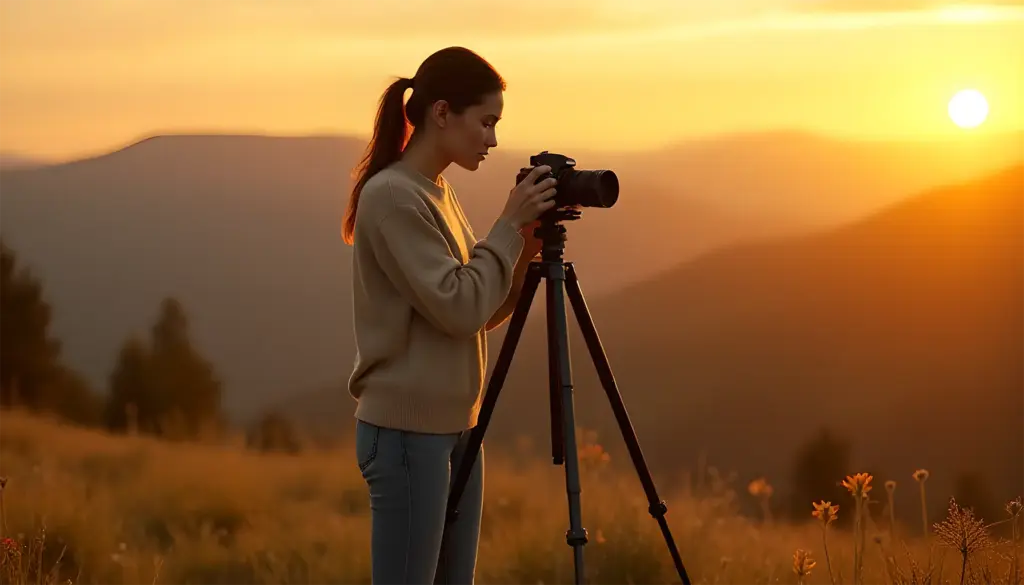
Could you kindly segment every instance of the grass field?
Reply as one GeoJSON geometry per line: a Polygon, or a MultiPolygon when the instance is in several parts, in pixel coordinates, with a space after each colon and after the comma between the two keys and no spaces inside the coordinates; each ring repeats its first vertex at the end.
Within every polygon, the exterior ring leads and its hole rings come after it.
{"type": "MultiPolygon", "coordinates": [[[[4,476],[1,563],[4,583],[369,583],[368,506],[364,487],[350,449],[310,452],[295,456],[257,454],[235,446],[167,444],[139,437],[117,437],[65,426],[18,413],[4,412],[0,429],[0,475],[4,476]]],[[[693,583],[961,583],[965,547],[969,552],[963,582],[1021,583],[1021,519],[1018,502],[1007,507],[1017,514],[1012,534],[1016,544],[990,534],[976,520],[956,514],[926,542],[922,539],[892,541],[885,518],[867,519],[862,535],[840,531],[808,513],[807,524],[794,526],[741,517],[734,511],[737,498],[754,498],[747,486],[718,486],[711,495],[666,494],[670,525],[693,583]],[[800,576],[797,548],[811,551],[809,575],[800,576]],[[855,543],[863,542],[863,573],[855,582],[855,543]],[[828,559],[822,545],[827,533],[828,559]]],[[[548,462],[528,463],[487,455],[486,505],[477,582],[484,583],[571,583],[572,554],[563,537],[568,524],[563,473],[548,462]]],[[[584,455],[583,519],[590,536],[585,555],[590,583],[679,583],[659,528],[646,511],[647,504],[635,476],[617,475],[605,466],[598,447],[584,455]]],[[[853,513],[855,498],[839,503],[839,515],[853,513]]],[[[920,535],[920,520],[897,531],[920,535]]],[[[885,498],[884,487],[871,484],[873,497],[885,498]]],[[[850,484],[864,479],[851,470],[850,484]]]]}

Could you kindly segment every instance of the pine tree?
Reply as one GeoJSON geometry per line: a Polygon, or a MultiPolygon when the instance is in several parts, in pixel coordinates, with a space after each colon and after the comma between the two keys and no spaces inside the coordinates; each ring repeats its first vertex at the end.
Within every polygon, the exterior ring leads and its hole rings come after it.
{"type": "Polygon", "coordinates": [[[987,523],[1002,519],[1003,510],[998,501],[995,497],[987,480],[983,474],[977,471],[972,470],[968,471],[962,471],[957,474],[954,481],[953,496],[962,508],[971,509],[976,518],[984,519],[987,523]]]}
{"type": "Polygon", "coordinates": [[[0,345],[0,402],[5,405],[17,404],[37,409],[44,401],[44,393],[56,374],[60,349],[60,343],[49,335],[49,329],[52,318],[52,309],[43,296],[42,286],[29,269],[19,267],[15,254],[4,242],[0,242],[0,345]]]}
{"type": "MultiPolygon", "coordinates": [[[[849,468],[851,449],[850,443],[826,428],[821,428],[798,452],[792,474],[792,498],[790,502],[790,509],[794,518],[803,519],[810,517],[813,502],[824,500],[841,505],[847,503],[848,495],[845,489],[839,486],[839,482],[849,473],[849,468]]],[[[849,516],[840,514],[840,523],[844,523],[849,516]]]]}
{"type": "Polygon", "coordinates": [[[135,427],[138,431],[168,438],[196,438],[209,429],[222,430],[224,418],[221,409],[222,385],[211,363],[198,352],[190,338],[188,317],[181,303],[176,298],[166,298],[161,302],[159,314],[150,331],[149,347],[141,340],[134,337],[128,339],[121,348],[116,365],[110,377],[110,399],[106,412],[106,422],[111,429],[123,430],[135,427]]]}
{"type": "Polygon", "coordinates": [[[152,363],[159,396],[167,397],[170,407],[168,415],[185,427],[177,430],[189,437],[197,437],[205,427],[220,426],[222,385],[211,363],[198,353],[190,338],[188,318],[182,305],[177,299],[167,298],[161,304],[160,316],[152,329],[152,363]]]}
{"type": "Polygon", "coordinates": [[[281,413],[272,410],[264,413],[256,426],[250,430],[247,436],[247,444],[250,448],[266,452],[281,452],[295,455],[301,451],[301,445],[291,421],[281,413]]]}
{"type": "Polygon", "coordinates": [[[156,386],[153,382],[150,352],[144,341],[135,336],[131,336],[122,344],[115,367],[109,378],[109,395],[105,413],[105,421],[108,428],[115,431],[125,431],[131,434],[138,432],[157,434],[159,429],[158,419],[167,406],[165,397],[158,396],[156,386]]]}

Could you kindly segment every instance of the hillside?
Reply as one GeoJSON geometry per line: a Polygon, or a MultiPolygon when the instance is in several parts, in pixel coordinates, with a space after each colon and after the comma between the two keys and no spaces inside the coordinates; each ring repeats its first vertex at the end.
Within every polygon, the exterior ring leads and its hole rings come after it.
{"type": "MultiPolygon", "coordinates": [[[[177,444],[68,427],[6,410],[0,432],[0,476],[6,477],[4,531],[25,547],[24,562],[4,565],[5,583],[82,583],[125,584],[370,583],[370,524],[368,495],[350,446],[329,450],[308,450],[296,456],[255,453],[234,445],[177,444]],[[34,568],[40,564],[51,578],[37,579],[34,568]]],[[[808,513],[794,523],[763,524],[759,518],[737,514],[737,505],[754,501],[742,486],[713,481],[698,494],[687,490],[659,490],[670,506],[666,519],[693,583],[791,583],[794,549],[812,549],[817,564],[807,584],[830,584],[819,528],[808,513]]],[[[574,563],[564,535],[568,522],[562,471],[539,460],[489,454],[477,577],[480,583],[571,583],[574,563]]],[[[632,477],[609,469],[596,448],[582,466],[582,522],[591,537],[585,550],[587,584],[678,583],[662,533],[647,511],[647,503],[632,477]]],[[[886,514],[878,513],[866,539],[881,537],[902,573],[910,572],[911,557],[925,567],[929,548],[918,536],[920,516],[914,511],[897,517],[899,542],[890,544],[886,514]]],[[[849,575],[855,537],[838,522],[830,528],[828,547],[834,574],[849,575]]],[[[974,572],[986,568],[1006,584],[1011,549],[1004,540],[994,551],[971,562],[974,572]]],[[[865,583],[886,583],[887,571],[879,553],[865,556],[865,583]]],[[[955,550],[933,556],[947,583],[955,580],[961,565],[955,550]]],[[[1008,524],[990,529],[992,538],[1009,536],[1008,524]]],[[[944,504],[949,493],[930,492],[932,501],[944,504]]],[[[947,511],[941,506],[933,518],[943,520],[947,511]]],[[[897,480],[912,470],[900,469],[897,480]]]]}
{"type": "MultiPolygon", "coordinates": [[[[1024,365],[1024,250],[1024,167],[1018,166],[983,180],[928,192],[842,229],[773,243],[735,247],[707,255],[659,277],[590,304],[624,397],[651,459],[693,461],[704,447],[725,468],[752,474],[785,475],[794,449],[820,426],[830,426],[853,438],[857,461],[891,473],[906,467],[928,467],[946,480],[959,471],[979,471],[1005,496],[1024,483],[1024,385],[1020,376],[1024,365]]],[[[573,341],[574,370],[579,390],[580,424],[601,429],[607,438],[612,419],[578,335],[573,341]]],[[[509,387],[545,381],[543,345],[537,332],[523,343],[535,349],[517,356],[509,387]]],[[[522,412],[544,407],[541,390],[516,391],[502,397],[503,428],[522,430],[522,412]]]]}
{"type": "MultiPolygon", "coordinates": [[[[54,166],[3,173],[2,234],[23,260],[41,276],[56,310],[55,333],[63,340],[70,363],[81,369],[99,386],[105,385],[118,346],[128,334],[149,328],[162,295],[178,295],[190,312],[199,346],[211,357],[228,385],[228,406],[239,416],[249,416],[266,402],[312,385],[329,383],[343,377],[353,358],[348,281],[350,250],[340,241],[340,219],[346,202],[350,171],[361,153],[362,143],[345,137],[274,138],[247,136],[171,136],[151,138],[105,155],[54,166]]],[[[670,257],[682,257],[756,229],[705,206],[651,191],[645,201],[663,201],[661,222],[691,223],[705,237],[682,240],[667,248],[670,257]]],[[[481,173],[470,186],[463,178],[452,177],[474,224],[484,231],[500,209],[518,163],[498,156],[488,174],[481,173]]],[[[596,219],[576,231],[579,240],[592,243],[574,256],[595,266],[618,244],[606,240],[606,224],[596,219]]],[[[664,268],[664,258],[631,264],[632,271],[603,273],[601,285],[608,290],[664,268]]],[[[616,209],[617,222],[631,222],[637,202],[616,209]]],[[[655,246],[656,234],[639,234],[639,244],[655,246]]]]}
{"type": "MultiPolygon", "coordinates": [[[[811,226],[838,226],[885,206],[910,194],[946,184],[963,182],[1024,160],[1024,133],[927,141],[837,141],[807,133],[782,131],[728,136],[716,141],[695,141],[673,145],[656,152],[624,157],[615,162],[626,169],[641,165],[662,168],[669,172],[658,176],[657,187],[669,187],[675,192],[714,201],[729,212],[787,221],[800,220],[811,226]],[[799,172],[799,176],[790,177],[786,191],[769,188],[778,178],[780,172],[799,172]],[[708,169],[720,169],[715,174],[708,173],[708,169]]],[[[594,155],[594,164],[602,164],[602,156],[594,155]]]]}
{"type": "MultiPolygon", "coordinates": [[[[654,468],[665,470],[694,463],[703,449],[718,467],[739,472],[741,480],[767,474],[778,486],[785,487],[794,451],[824,425],[852,439],[856,464],[908,481],[905,469],[929,468],[936,489],[949,490],[956,473],[979,472],[997,496],[1010,498],[1024,481],[1024,384],[1020,378],[1024,359],[1024,250],[1024,167],[1018,166],[982,180],[926,192],[840,229],[765,243],[729,247],[681,265],[667,273],[604,298],[586,295],[644,451],[654,468]]],[[[499,444],[519,435],[530,436],[541,453],[548,441],[546,354],[542,321],[531,323],[520,345],[488,436],[499,444]]],[[[603,446],[620,455],[622,442],[574,321],[570,323],[578,425],[597,430],[603,446]]],[[[318,412],[321,423],[350,420],[351,403],[340,388],[295,406],[297,411],[318,412]]],[[[543,297],[538,297],[532,315],[543,316],[543,297]]],[[[912,506],[910,489],[898,496],[912,506]]],[[[585,295],[590,274],[580,275],[585,295]]]]}
{"type": "Polygon", "coordinates": [[[31,157],[12,152],[6,152],[0,151],[0,170],[21,169],[42,166],[46,164],[44,161],[31,157]]]}
{"type": "MultiPolygon", "coordinates": [[[[3,195],[2,232],[6,240],[43,279],[56,311],[55,332],[64,344],[69,362],[103,388],[119,344],[131,333],[149,328],[162,295],[176,295],[190,312],[198,345],[211,357],[226,382],[228,407],[238,416],[250,416],[265,404],[317,386],[335,384],[347,375],[352,359],[348,281],[349,249],[340,242],[339,227],[351,170],[363,147],[359,140],[342,137],[275,138],[247,136],[160,136],[100,156],[59,165],[0,172],[3,195]]],[[[848,185],[888,165],[882,153],[872,162],[877,145],[850,145],[769,135],[765,140],[732,137],[691,147],[693,152],[642,156],[577,155],[581,168],[612,167],[621,175],[624,193],[614,210],[590,210],[572,227],[567,257],[578,263],[591,295],[606,294],[714,248],[734,242],[795,233],[838,221],[836,216],[807,218],[799,201],[810,185],[846,201],[848,185]],[[776,166],[772,175],[744,171],[775,151],[806,152],[776,166]],[[717,191],[673,187],[679,169],[686,169],[687,185],[728,185],[739,195],[733,202],[717,191]],[[735,144],[733,164],[706,164],[700,153],[711,149],[723,158],[735,144]],[[743,210],[752,194],[773,201],[771,212],[743,210]],[[828,178],[811,172],[830,152],[837,153],[828,178]]],[[[474,175],[454,168],[450,174],[473,223],[483,232],[500,209],[510,184],[527,153],[498,154],[474,175]]],[[[931,182],[945,181],[931,146],[907,170],[908,180],[895,175],[860,214],[905,195],[921,174],[910,169],[937,168],[931,182]]],[[[1003,156],[1021,156],[1018,150],[1003,149],[1003,156]]],[[[950,167],[950,177],[964,171],[950,167]]]]}

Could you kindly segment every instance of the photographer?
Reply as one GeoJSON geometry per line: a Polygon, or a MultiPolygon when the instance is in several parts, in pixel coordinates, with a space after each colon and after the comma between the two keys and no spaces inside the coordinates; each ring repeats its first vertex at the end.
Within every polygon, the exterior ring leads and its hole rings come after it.
{"type": "Polygon", "coordinates": [[[536,180],[551,168],[539,165],[511,190],[504,208],[485,237],[477,241],[455,194],[441,174],[452,163],[474,172],[496,142],[495,127],[502,115],[504,81],[486,61],[468,49],[454,47],[435,52],[421,64],[414,77],[397,79],[381,97],[372,140],[359,171],[344,219],[343,237],[353,248],[354,331],[357,355],[348,389],[357,402],[356,458],[369,490],[372,519],[372,578],[375,583],[434,583],[471,583],[474,578],[482,508],[483,454],[479,454],[443,552],[441,547],[449,485],[470,430],[477,424],[487,360],[487,332],[511,315],[529,262],[542,247],[532,234],[533,221],[555,204],[555,179],[536,180]],[[407,147],[404,142],[409,124],[414,130],[407,147]],[[402,104],[407,89],[413,90],[407,103],[402,104]]]}

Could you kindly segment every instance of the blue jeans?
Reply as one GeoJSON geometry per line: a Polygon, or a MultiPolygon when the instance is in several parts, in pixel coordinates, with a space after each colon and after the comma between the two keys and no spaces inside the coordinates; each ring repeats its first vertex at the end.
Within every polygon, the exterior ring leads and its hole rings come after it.
{"type": "Polygon", "coordinates": [[[371,548],[372,580],[373,584],[470,584],[474,582],[482,512],[483,480],[483,450],[482,445],[458,507],[459,515],[444,534],[447,498],[469,436],[469,431],[456,434],[427,434],[384,428],[357,420],[355,446],[359,467],[368,486],[371,512],[371,548]]]}

